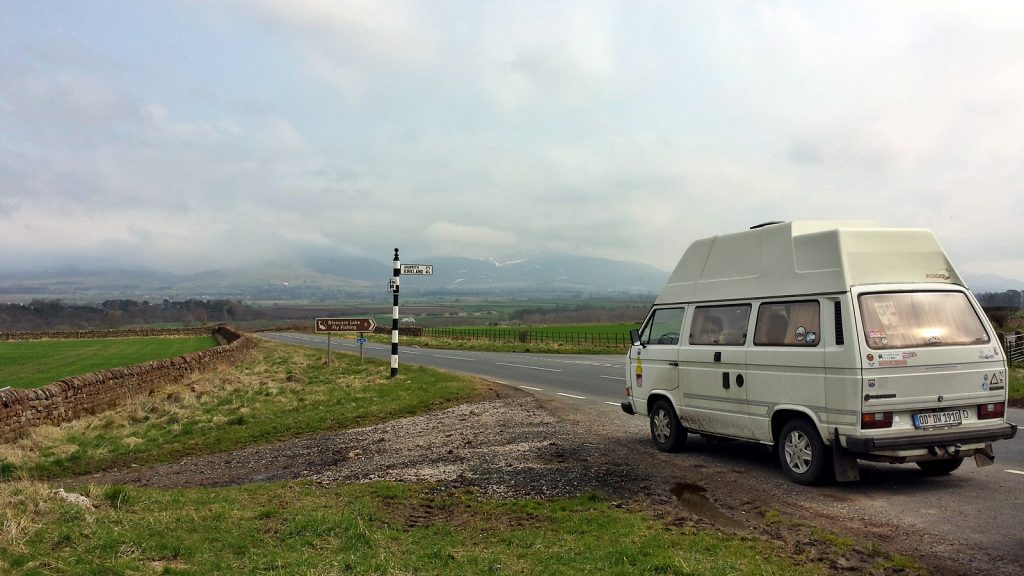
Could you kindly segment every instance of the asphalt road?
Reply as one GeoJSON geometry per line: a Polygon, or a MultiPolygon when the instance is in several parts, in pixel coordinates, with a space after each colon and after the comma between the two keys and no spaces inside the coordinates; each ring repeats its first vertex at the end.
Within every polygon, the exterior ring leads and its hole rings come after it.
{"type": "MultiPolygon", "coordinates": [[[[938,534],[961,545],[987,548],[1013,563],[1018,561],[1024,574],[1024,534],[1020,527],[1024,514],[1024,432],[1015,438],[995,444],[996,464],[980,469],[970,459],[952,475],[938,478],[925,477],[915,466],[861,463],[861,482],[818,488],[801,487],[785,481],[772,458],[766,456],[751,443],[740,442],[720,447],[720,457],[752,474],[762,474],[765,478],[765,489],[786,498],[805,499],[853,509],[858,513],[891,525],[910,524],[926,532],[938,534]]],[[[456,351],[403,347],[399,350],[401,363],[423,365],[470,374],[569,402],[584,403],[586,409],[600,408],[622,414],[618,406],[624,397],[626,355],[564,355],[456,351]]],[[[326,349],[326,336],[288,333],[265,333],[264,337],[276,341],[326,349]]],[[[364,347],[365,356],[387,360],[390,356],[390,346],[368,342],[364,347]]],[[[332,337],[332,348],[339,351],[359,352],[355,340],[332,337]]],[[[1007,416],[1010,421],[1024,425],[1024,410],[1008,409],[1007,416]]]]}

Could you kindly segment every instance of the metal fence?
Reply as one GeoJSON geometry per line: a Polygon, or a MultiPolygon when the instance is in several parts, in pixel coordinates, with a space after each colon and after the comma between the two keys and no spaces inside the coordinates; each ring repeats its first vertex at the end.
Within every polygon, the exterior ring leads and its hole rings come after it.
{"type": "Polygon", "coordinates": [[[629,333],[598,333],[555,331],[548,331],[532,329],[498,328],[491,329],[430,327],[424,329],[424,335],[433,337],[457,340],[485,341],[500,343],[553,343],[578,346],[586,346],[616,348],[627,348],[630,343],[629,333]]]}
{"type": "Polygon", "coordinates": [[[1003,334],[1003,347],[1008,359],[1009,363],[1014,364],[1024,364],[1024,333],[1018,331],[1013,333],[1007,333],[1003,334]]]}

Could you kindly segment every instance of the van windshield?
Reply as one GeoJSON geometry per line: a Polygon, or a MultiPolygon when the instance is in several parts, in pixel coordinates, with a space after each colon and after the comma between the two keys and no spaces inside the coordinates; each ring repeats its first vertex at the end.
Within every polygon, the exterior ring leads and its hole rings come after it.
{"type": "Polygon", "coordinates": [[[864,333],[868,344],[873,349],[883,349],[981,344],[989,343],[989,337],[966,295],[959,292],[897,292],[864,294],[858,297],[864,333]]]}

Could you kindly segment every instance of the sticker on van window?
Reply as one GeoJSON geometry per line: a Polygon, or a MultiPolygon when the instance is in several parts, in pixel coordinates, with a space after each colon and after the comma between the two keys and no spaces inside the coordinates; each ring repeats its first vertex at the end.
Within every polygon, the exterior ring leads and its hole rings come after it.
{"type": "Polygon", "coordinates": [[[868,335],[872,338],[882,338],[886,336],[885,330],[876,329],[874,330],[869,330],[868,335]]]}

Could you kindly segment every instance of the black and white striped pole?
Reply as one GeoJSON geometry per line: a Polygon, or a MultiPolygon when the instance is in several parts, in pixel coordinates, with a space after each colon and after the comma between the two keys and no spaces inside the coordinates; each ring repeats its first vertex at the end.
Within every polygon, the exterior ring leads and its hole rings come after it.
{"type": "Polygon", "coordinates": [[[401,267],[399,255],[399,248],[394,248],[394,264],[392,281],[393,297],[392,332],[391,337],[391,364],[390,377],[393,378],[397,376],[399,363],[398,356],[399,303],[399,291],[400,285],[401,267]]]}

